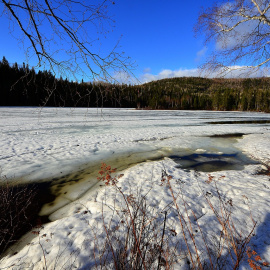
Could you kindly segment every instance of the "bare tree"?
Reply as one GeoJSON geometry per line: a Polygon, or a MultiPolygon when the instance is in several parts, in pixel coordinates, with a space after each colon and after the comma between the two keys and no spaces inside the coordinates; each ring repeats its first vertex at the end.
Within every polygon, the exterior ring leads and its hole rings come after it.
{"type": "Polygon", "coordinates": [[[236,70],[241,70],[245,74],[250,72],[258,74],[264,69],[267,70],[270,64],[270,42],[269,38],[270,34],[270,5],[269,0],[234,0],[232,1],[224,1],[214,4],[212,7],[202,10],[199,16],[195,31],[197,35],[205,34],[205,44],[207,45],[213,41],[215,42],[215,47],[211,55],[202,67],[209,71],[225,75],[236,70]]]}
{"type": "Polygon", "coordinates": [[[0,0],[3,5],[2,16],[7,16],[10,20],[10,26],[11,34],[14,27],[19,27],[21,31],[23,40],[22,44],[25,48],[28,59],[35,60],[38,67],[48,68],[56,74],[66,74],[67,78],[70,73],[75,79],[83,75],[88,77],[93,80],[106,79],[111,79],[115,73],[119,71],[129,73],[131,69],[132,65],[130,58],[125,56],[123,52],[119,52],[118,41],[110,50],[100,49],[100,39],[108,34],[108,28],[112,27],[113,21],[108,15],[108,8],[115,3],[111,0],[97,0],[93,1],[83,0],[0,0]]]}

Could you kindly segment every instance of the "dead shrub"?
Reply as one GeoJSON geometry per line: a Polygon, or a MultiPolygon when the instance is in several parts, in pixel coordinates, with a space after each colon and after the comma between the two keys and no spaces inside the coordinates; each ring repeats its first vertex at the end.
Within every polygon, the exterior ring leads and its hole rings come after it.
{"type": "MultiPolygon", "coordinates": [[[[204,198],[213,214],[216,223],[220,229],[220,235],[216,235],[215,240],[209,238],[210,231],[205,232],[201,227],[191,205],[186,202],[182,188],[176,191],[172,186],[173,177],[167,174],[166,170],[163,170],[160,184],[167,187],[172,199],[171,205],[166,210],[176,212],[182,234],[178,234],[180,244],[172,248],[172,244],[171,237],[177,235],[172,233],[173,229],[167,229],[166,224],[167,212],[157,212],[157,209],[150,208],[147,204],[146,196],[136,196],[133,194],[124,194],[119,186],[117,185],[119,176],[111,176],[116,170],[102,163],[99,180],[104,182],[107,185],[113,186],[123,199],[123,204],[121,210],[112,209],[114,215],[118,216],[118,222],[106,222],[103,215],[103,226],[106,233],[106,243],[103,248],[103,251],[99,253],[103,259],[102,267],[107,268],[106,260],[111,257],[111,262],[110,267],[114,266],[115,269],[173,269],[176,263],[179,263],[179,258],[184,258],[190,269],[239,269],[241,263],[246,262],[254,269],[254,265],[258,266],[259,256],[255,257],[257,261],[251,255],[249,251],[249,243],[252,237],[256,224],[250,216],[253,226],[248,233],[244,235],[236,228],[232,214],[232,201],[224,199],[219,190],[215,178],[210,174],[205,184],[213,183],[216,190],[214,198],[211,198],[205,194],[204,198]],[[215,199],[215,205],[211,200],[215,199]]],[[[268,262],[259,262],[263,265],[268,265],[268,262]]]]}
{"type": "Polygon", "coordinates": [[[0,190],[0,255],[11,245],[18,241],[21,236],[32,228],[33,214],[33,209],[37,207],[34,204],[34,199],[36,195],[35,187],[31,186],[27,186],[13,185],[9,184],[6,179],[0,179],[1,183],[0,190]]]}
{"type": "Polygon", "coordinates": [[[105,164],[102,164],[98,179],[108,185],[113,186],[123,199],[123,204],[121,209],[113,209],[114,215],[114,222],[106,223],[103,215],[103,227],[106,233],[106,242],[103,249],[99,254],[102,254],[103,260],[99,260],[99,264],[106,269],[106,259],[111,258],[115,269],[162,269],[160,268],[170,269],[174,260],[174,256],[173,248],[170,247],[166,225],[167,217],[167,212],[158,212],[147,204],[147,195],[133,194],[124,194],[121,189],[117,184],[119,179],[122,175],[113,177],[112,175],[116,170],[105,164]]]}

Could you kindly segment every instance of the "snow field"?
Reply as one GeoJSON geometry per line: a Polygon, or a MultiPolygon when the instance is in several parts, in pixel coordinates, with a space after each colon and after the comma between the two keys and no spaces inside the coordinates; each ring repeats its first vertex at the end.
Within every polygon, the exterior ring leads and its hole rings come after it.
{"type": "MultiPolygon", "coordinates": [[[[119,165],[123,159],[127,165],[117,170],[117,174],[125,174],[119,180],[118,186],[125,195],[133,194],[137,198],[146,194],[147,204],[154,209],[151,213],[162,223],[164,209],[168,211],[166,234],[170,234],[174,230],[178,235],[170,237],[170,245],[183,244],[182,230],[178,220],[176,208],[172,206],[172,197],[168,186],[162,185],[161,178],[163,169],[172,177],[171,183],[174,193],[178,194],[177,201],[183,215],[191,220],[197,245],[201,256],[207,259],[204,243],[198,228],[198,224],[204,233],[208,243],[214,249],[221,229],[212,210],[207,202],[206,197],[218,208],[219,203],[215,182],[224,201],[231,210],[235,228],[245,236],[253,229],[253,219],[257,224],[250,245],[261,256],[263,261],[270,261],[270,187],[269,176],[255,174],[261,169],[262,165],[246,165],[244,170],[212,172],[215,181],[210,182],[208,173],[182,170],[176,167],[176,163],[169,158],[129,166],[130,161],[138,162],[155,157],[157,150],[162,155],[167,156],[175,151],[229,151],[237,147],[266,164],[270,153],[270,134],[267,126],[249,125],[210,125],[205,123],[218,120],[270,117],[265,114],[204,112],[173,112],[167,111],[155,112],[105,109],[101,115],[95,110],[78,109],[74,110],[62,109],[55,110],[44,108],[39,113],[33,108],[0,108],[0,114],[6,116],[0,119],[2,134],[0,141],[2,174],[15,177],[22,176],[24,181],[35,181],[75,171],[83,164],[90,164],[113,160],[114,155],[119,158],[119,165]],[[228,140],[228,145],[223,145],[226,140],[219,141],[206,136],[215,134],[238,133],[248,133],[241,139],[228,140]],[[185,209],[182,198],[187,204],[185,209]],[[233,141],[234,147],[229,146],[233,141]]],[[[111,228],[116,228],[120,217],[110,209],[121,210],[124,206],[123,197],[111,186],[104,187],[92,182],[86,187],[87,179],[75,185],[64,198],[68,202],[49,215],[52,222],[34,230],[39,234],[30,233],[23,238],[19,245],[0,261],[0,269],[70,269],[74,267],[81,269],[90,269],[96,265],[94,251],[98,252],[98,247],[102,247],[106,238],[103,226],[103,219],[107,225],[111,221],[111,228]]],[[[187,269],[187,261],[181,255],[175,263],[175,269],[187,269]]],[[[246,261],[240,269],[249,269],[246,261]]]]}

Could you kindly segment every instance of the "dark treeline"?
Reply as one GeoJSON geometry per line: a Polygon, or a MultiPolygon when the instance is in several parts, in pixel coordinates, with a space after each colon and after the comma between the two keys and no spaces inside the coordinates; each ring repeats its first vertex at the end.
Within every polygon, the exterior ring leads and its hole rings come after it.
{"type": "Polygon", "coordinates": [[[120,85],[104,83],[97,83],[71,82],[66,79],[61,78],[57,79],[50,71],[40,71],[36,72],[33,68],[31,69],[26,65],[19,66],[17,63],[10,65],[4,56],[1,62],[0,60],[0,106],[41,106],[64,107],[136,107],[136,103],[134,103],[134,97],[127,91],[127,87],[120,85]]]}
{"type": "Polygon", "coordinates": [[[156,81],[140,85],[124,85],[104,83],[99,83],[71,82],[66,79],[56,79],[54,75],[49,71],[35,71],[24,64],[20,66],[16,63],[11,66],[4,57],[0,63],[0,106],[41,106],[64,107],[115,107],[149,109],[173,109],[196,110],[224,110],[259,111],[270,112],[270,78],[222,79],[211,79],[192,77],[173,78],[156,81]]]}

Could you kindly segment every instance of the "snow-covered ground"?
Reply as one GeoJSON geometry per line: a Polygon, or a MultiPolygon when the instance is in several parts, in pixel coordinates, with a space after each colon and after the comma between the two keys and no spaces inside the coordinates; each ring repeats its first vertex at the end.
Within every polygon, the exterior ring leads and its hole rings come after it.
{"type": "MultiPolygon", "coordinates": [[[[96,243],[94,235],[98,234],[98,242],[104,239],[103,219],[107,220],[111,215],[110,204],[117,209],[121,207],[121,198],[116,195],[113,187],[101,186],[96,180],[101,162],[109,163],[125,176],[119,179],[118,185],[125,194],[147,194],[148,204],[161,212],[172,200],[168,186],[161,185],[161,175],[164,170],[174,177],[172,183],[174,190],[182,190],[185,201],[189,204],[188,214],[192,209],[198,218],[200,227],[214,238],[218,228],[209,205],[205,199],[206,194],[215,200],[216,189],[213,182],[208,183],[209,177],[208,172],[181,169],[172,157],[188,156],[195,153],[222,154],[233,154],[242,152],[260,162],[269,164],[270,144],[270,125],[267,121],[259,123],[249,121],[270,120],[270,115],[262,113],[233,112],[185,111],[149,111],[128,109],[44,108],[11,108],[1,107],[0,112],[0,166],[2,176],[6,176],[9,181],[33,182],[38,181],[52,181],[52,191],[58,196],[52,204],[43,206],[41,214],[48,215],[52,222],[39,229],[39,235],[30,233],[0,261],[0,269],[70,269],[74,268],[89,269],[95,265],[93,251],[96,243]],[[238,134],[238,136],[214,136],[213,135],[238,134]],[[239,125],[230,121],[241,121],[239,125]]],[[[238,167],[211,172],[217,181],[218,188],[225,201],[230,201],[236,229],[244,235],[250,231],[253,225],[250,213],[257,224],[254,235],[250,244],[260,255],[264,261],[270,261],[270,188],[269,175],[256,175],[256,171],[261,170],[264,165],[251,163],[242,166],[240,171],[238,167]]],[[[177,232],[177,239],[181,238],[181,228],[173,209],[168,218],[168,228],[177,232]]],[[[184,269],[188,266],[184,258],[175,264],[175,268],[184,269]]],[[[198,247],[203,245],[198,235],[198,247]]],[[[242,270],[246,268],[248,263],[243,263],[242,270]]]]}

